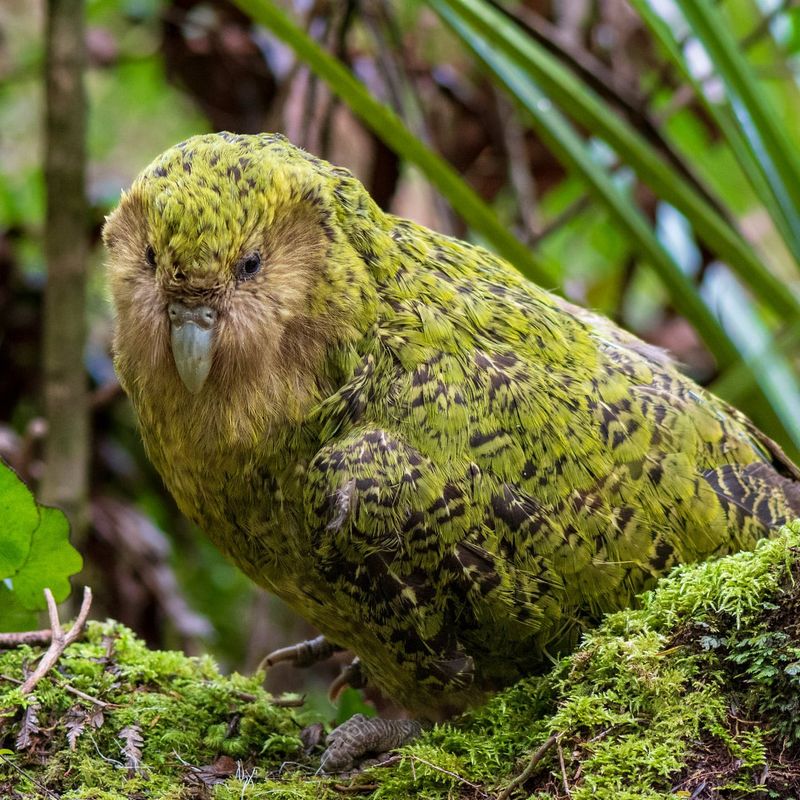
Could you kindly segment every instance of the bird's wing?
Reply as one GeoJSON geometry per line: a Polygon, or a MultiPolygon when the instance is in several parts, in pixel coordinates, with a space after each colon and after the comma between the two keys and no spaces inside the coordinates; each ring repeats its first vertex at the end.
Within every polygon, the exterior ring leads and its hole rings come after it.
{"type": "MultiPolygon", "coordinates": [[[[491,555],[495,574],[513,573],[515,587],[526,574],[532,576],[530,598],[511,590],[494,595],[483,607],[497,617],[529,614],[555,623],[560,610],[571,608],[599,612],[625,604],[654,577],[679,562],[693,561],[753,545],[756,539],[800,511],[795,483],[775,471],[775,481],[767,480],[778,460],[779,450],[745,420],[684,377],[663,355],[628,335],[610,336],[608,330],[563,309],[550,318],[544,301],[527,304],[524,288],[493,293],[476,283],[469,296],[491,308],[454,349],[440,349],[397,371],[393,411],[407,440],[435,464],[453,464],[463,474],[474,469],[473,480],[462,479],[482,532],[471,541],[491,555]],[[563,588],[538,595],[536,582],[563,588]],[[552,610],[552,597],[560,598],[560,609],[552,610]]],[[[433,336],[420,312],[416,342],[430,342],[433,336]]],[[[452,313],[452,317],[466,330],[468,315],[452,313]]]]}
{"type": "Polygon", "coordinates": [[[315,564],[327,584],[339,616],[348,620],[346,640],[340,642],[369,660],[370,642],[376,638],[425,682],[441,687],[466,686],[472,681],[473,661],[463,652],[455,636],[452,620],[459,612],[459,593],[450,586],[466,568],[456,558],[468,524],[460,489],[448,480],[447,475],[410,445],[386,430],[375,428],[355,431],[326,445],[310,462],[304,494],[315,564]]]}

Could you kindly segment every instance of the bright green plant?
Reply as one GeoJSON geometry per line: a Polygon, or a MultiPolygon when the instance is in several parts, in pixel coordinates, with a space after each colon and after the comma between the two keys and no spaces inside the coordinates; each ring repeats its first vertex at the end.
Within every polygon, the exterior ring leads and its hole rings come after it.
{"type": "Polygon", "coordinates": [[[69,576],[79,571],[82,566],[82,558],[69,541],[69,524],[63,512],[36,503],[30,491],[9,467],[0,462],[0,630],[19,630],[34,627],[36,620],[36,612],[45,608],[44,588],[49,588],[58,602],[66,599],[70,591],[69,576]]]}

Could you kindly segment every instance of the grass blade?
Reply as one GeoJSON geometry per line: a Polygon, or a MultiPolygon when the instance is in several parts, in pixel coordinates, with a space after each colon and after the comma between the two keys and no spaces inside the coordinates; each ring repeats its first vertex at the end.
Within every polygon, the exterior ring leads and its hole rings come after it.
{"type": "Polygon", "coordinates": [[[536,129],[548,147],[569,170],[584,180],[593,196],[610,214],[613,220],[635,241],[640,253],[656,270],[669,291],[674,306],[693,323],[711,351],[719,362],[726,365],[737,358],[735,348],[689,278],[674,261],[660,243],[640,212],[604,170],[596,163],[585,144],[564,117],[538,87],[498,48],[493,48],[483,35],[451,9],[448,0],[428,0],[431,6],[500,81],[531,118],[536,129]]]}
{"type": "Polygon", "coordinates": [[[752,162],[758,167],[773,198],[770,208],[776,207],[782,217],[781,230],[787,230],[789,235],[788,245],[799,262],[800,250],[800,157],[778,121],[778,115],[769,103],[722,13],[707,0],[676,0],[693,33],[704,48],[714,66],[715,71],[724,83],[739,130],[751,153],[752,162]]]}
{"type": "Polygon", "coordinates": [[[675,37],[673,28],[660,16],[653,0],[629,0],[664,51],[668,60],[677,70],[684,82],[693,88],[695,96],[699,99],[706,111],[715,122],[759,200],[763,204],[792,254],[800,261],[800,242],[794,234],[791,226],[771,189],[762,165],[753,149],[735,121],[730,105],[712,102],[701,84],[692,73],[675,37]]]}
{"type": "MultiPolygon", "coordinates": [[[[742,360],[739,351],[689,279],[661,245],[635,205],[627,198],[604,170],[594,162],[586,146],[571,126],[530,77],[499,48],[489,43],[481,27],[453,10],[458,0],[429,0],[429,4],[507,89],[532,119],[537,131],[548,147],[569,170],[582,178],[597,201],[608,210],[612,218],[634,241],[643,257],[655,268],[668,290],[674,305],[694,326],[722,368],[742,360]]],[[[741,369],[745,370],[748,379],[767,400],[778,418],[779,438],[792,443],[796,452],[800,447],[800,427],[799,423],[800,393],[786,390],[790,383],[773,380],[775,373],[764,366],[757,371],[751,361],[744,359],[741,369]]]]}

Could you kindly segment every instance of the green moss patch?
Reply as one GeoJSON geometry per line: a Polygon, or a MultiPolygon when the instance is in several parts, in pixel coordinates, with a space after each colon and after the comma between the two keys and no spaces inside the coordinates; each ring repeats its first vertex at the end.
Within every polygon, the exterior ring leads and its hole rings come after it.
{"type": "Polygon", "coordinates": [[[255,677],[222,676],[208,659],[190,659],[181,654],[148,651],[129,631],[115,624],[91,625],[86,640],[69,647],[56,670],[36,688],[35,698],[22,699],[10,678],[19,680],[39,651],[25,646],[0,654],[0,747],[11,751],[0,758],[0,796],[6,798],[122,798],[307,799],[351,796],[396,799],[497,797],[545,741],[552,742],[525,782],[509,792],[512,798],[614,798],[800,798],[800,523],[795,523],[755,550],[700,565],[679,568],[642,599],[642,608],[610,615],[576,653],[558,663],[549,674],[525,680],[450,724],[437,726],[382,765],[349,777],[324,778],[316,774],[320,748],[305,749],[300,733],[312,721],[296,710],[276,706],[255,677]],[[69,691],[68,686],[110,704],[101,708],[69,691]]]}
{"type": "Polygon", "coordinates": [[[210,796],[210,787],[233,774],[249,775],[257,763],[262,771],[278,770],[283,762],[302,753],[301,724],[291,709],[276,707],[261,687],[259,677],[222,676],[209,658],[194,659],[177,652],[151,651],[127,629],[114,623],[88,625],[86,640],[68,647],[54,671],[38,684],[33,695],[23,699],[14,683],[42,649],[25,646],[0,654],[0,727],[2,747],[15,751],[0,763],[0,798],[58,797],[109,800],[120,798],[181,798],[210,796]],[[77,691],[101,701],[101,705],[77,694],[77,691]]]}

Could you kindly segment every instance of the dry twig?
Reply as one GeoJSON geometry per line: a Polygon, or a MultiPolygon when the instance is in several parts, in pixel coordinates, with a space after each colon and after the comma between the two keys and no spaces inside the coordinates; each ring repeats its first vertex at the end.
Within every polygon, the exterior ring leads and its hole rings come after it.
{"type": "Polygon", "coordinates": [[[564,790],[568,799],[572,797],[569,786],[569,782],[567,776],[563,752],[559,741],[557,744],[557,749],[564,790]]]}
{"type": "Polygon", "coordinates": [[[504,790],[497,796],[497,800],[507,800],[514,789],[524,784],[531,776],[540,762],[558,740],[562,734],[553,734],[533,753],[526,768],[506,786],[504,790]]]}
{"type": "Polygon", "coordinates": [[[471,788],[482,797],[488,797],[478,785],[468,780],[457,773],[439,766],[413,753],[408,753],[404,756],[408,758],[413,762],[416,761],[436,771],[456,779],[461,783],[471,788]]]}
{"type": "Polygon", "coordinates": [[[0,633],[0,649],[12,649],[21,645],[39,645],[48,644],[51,639],[51,629],[43,629],[34,631],[14,632],[0,633]]]}
{"type": "Polygon", "coordinates": [[[90,587],[85,587],[82,604],[78,615],[72,627],[66,632],[62,629],[55,600],[49,589],[44,589],[51,626],[51,638],[50,645],[33,673],[26,679],[21,688],[22,694],[29,694],[40,680],[45,676],[58,660],[66,648],[81,636],[90,610],[92,599],[92,593],[90,587]]]}
{"type": "MultiPolygon", "coordinates": [[[[65,691],[77,697],[93,704],[102,709],[103,708],[114,706],[115,704],[104,701],[92,695],[85,693],[62,680],[58,680],[59,686],[65,691]]],[[[4,680],[18,685],[22,685],[23,681],[14,678],[5,674],[0,674],[0,680],[4,680]]],[[[48,630],[47,642],[50,638],[50,631],[48,630]]]]}
{"type": "Polygon", "coordinates": [[[13,760],[7,757],[4,753],[0,752],[0,758],[8,766],[20,774],[34,785],[43,791],[46,796],[54,798],[58,800],[59,796],[52,791],[46,786],[40,782],[30,773],[24,770],[16,764],[15,764],[13,760]]]}

